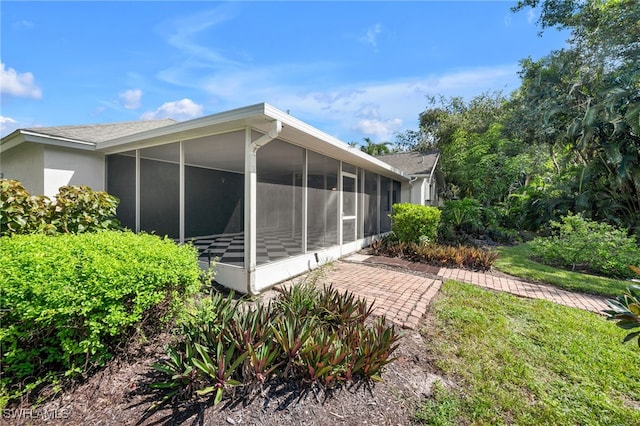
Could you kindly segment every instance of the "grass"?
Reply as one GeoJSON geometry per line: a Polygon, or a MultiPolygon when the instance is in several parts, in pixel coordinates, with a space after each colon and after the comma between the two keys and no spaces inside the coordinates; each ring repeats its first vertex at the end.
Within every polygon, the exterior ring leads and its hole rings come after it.
{"type": "Polygon", "coordinates": [[[624,280],[619,280],[560,269],[542,264],[532,260],[532,251],[526,243],[515,246],[499,248],[500,256],[494,265],[499,270],[514,276],[529,280],[547,283],[564,289],[592,294],[614,297],[622,293],[631,283],[624,280]]]}
{"type": "Polygon", "coordinates": [[[469,424],[568,425],[640,425],[640,350],[636,344],[621,344],[626,332],[596,314],[553,304],[547,301],[523,299],[504,293],[492,292],[470,285],[448,280],[443,286],[433,308],[435,319],[431,329],[425,331],[438,366],[446,377],[455,382],[456,386],[439,386],[416,413],[416,423],[448,425],[469,424]]]}

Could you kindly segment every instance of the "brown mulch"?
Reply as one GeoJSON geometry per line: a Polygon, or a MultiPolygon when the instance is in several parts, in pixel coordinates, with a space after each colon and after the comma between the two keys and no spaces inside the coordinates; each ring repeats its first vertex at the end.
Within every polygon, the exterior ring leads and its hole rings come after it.
{"type": "Polygon", "coordinates": [[[63,391],[54,398],[33,409],[26,403],[7,407],[2,413],[0,424],[21,425],[261,425],[272,426],[295,425],[409,425],[419,404],[430,395],[433,381],[441,380],[424,336],[418,331],[431,321],[428,311],[417,330],[404,330],[398,349],[394,354],[398,359],[387,366],[382,376],[383,381],[373,385],[339,389],[327,395],[319,389],[301,389],[286,383],[275,383],[249,402],[225,400],[215,407],[207,400],[165,407],[151,413],[147,409],[160,398],[149,385],[158,379],[150,365],[161,359],[164,353],[162,348],[168,337],[163,335],[141,344],[108,363],[106,367],[89,377],[85,382],[63,391]]]}

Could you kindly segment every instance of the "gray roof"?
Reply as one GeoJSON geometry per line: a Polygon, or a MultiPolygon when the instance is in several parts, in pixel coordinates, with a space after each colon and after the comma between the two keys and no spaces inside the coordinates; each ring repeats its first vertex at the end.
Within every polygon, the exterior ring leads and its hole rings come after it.
{"type": "Polygon", "coordinates": [[[432,173],[433,169],[436,164],[440,154],[439,150],[430,150],[432,151],[412,152],[406,152],[377,156],[378,159],[396,168],[409,175],[429,175],[432,173]]]}
{"type": "Polygon", "coordinates": [[[177,121],[170,119],[162,119],[160,120],[153,120],[124,122],[104,124],[79,125],[71,126],[39,127],[21,129],[23,130],[49,136],[69,139],[94,143],[98,143],[117,138],[131,135],[145,131],[176,124],[177,121]]]}

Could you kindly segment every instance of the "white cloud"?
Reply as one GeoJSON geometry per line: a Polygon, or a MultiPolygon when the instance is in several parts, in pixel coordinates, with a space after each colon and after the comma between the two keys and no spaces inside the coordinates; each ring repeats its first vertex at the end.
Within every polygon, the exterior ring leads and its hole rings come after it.
{"type": "Polygon", "coordinates": [[[3,137],[8,134],[15,130],[19,127],[17,121],[9,117],[0,116],[0,137],[3,137]]]}
{"type": "Polygon", "coordinates": [[[418,114],[427,107],[426,95],[460,96],[469,98],[490,90],[513,90],[520,84],[517,75],[518,66],[514,65],[456,71],[444,74],[402,78],[391,81],[361,83],[348,88],[340,87],[325,91],[303,92],[295,92],[280,90],[276,87],[271,87],[271,93],[264,98],[280,109],[290,109],[293,115],[346,141],[357,140],[366,135],[374,136],[374,140],[384,141],[393,140],[395,132],[400,132],[407,129],[416,129],[418,125],[418,114]],[[349,96],[337,96],[341,93],[349,93],[349,96]]]}
{"type": "Polygon", "coordinates": [[[527,20],[529,24],[535,23],[535,22],[537,18],[537,14],[535,10],[533,9],[529,9],[527,13],[527,20]]]}
{"type": "Polygon", "coordinates": [[[141,98],[143,93],[141,89],[131,89],[124,92],[119,93],[119,97],[125,109],[136,109],[140,108],[141,104],[141,98]]]}
{"type": "Polygon", "coordinates": [[[201,116],[203,113],[203,106],[195,103],[191,100],[187,98],[178,101],[166,102],[155,111],[145,112],[141,117],[142,120],[149,120],[167,118],[171,118],[179,121],[192,119],[201,116]]]}
{"type": "Polygon", "coordinates": [[[359,38],[360,41],[371,45],[375,48],[377,48],[377,39],[378,35],[382,32],[382,28],[380,24],[376,24],[376,25],[369,27],[365,35],[359,38]]]}
{"type": "Polygon", "coordinates": [[[365,135],[370,135],[375,137],[379,141],[389,141],[391,135],[392,135],[396,132],[403,130],[403,122],[399,117],[387,120],[363,119],[358,121],[352,128],[355,131],[361,132],[365,135]]]}
{"type": "Polygon", "coordinates": [[[25,29],[30,29],[34,27],[34,26],[33,22],[26,20],[22,19],[24,20],[17,21],[12,24],[13,28],[18,30],[25,29]]]}
{"type": "Polygon", "coordinates": [[[43,96],[41,90],[35,83],[33,74],[29,72],[21,73],[16,72],[13,68],[5,68],[5,63],[0,63],[0,93],[18,97],[23,97],[37,99],[39,99],[43,96]]]}
{"type": "MultiPolygon", "coordinates": [[[[282,110],[290,110],[292,115],[342,140],[359,140],[367,134],[378,140],[393,140],[393,133],[410,128],[417,129],[419,113],[427,107],[426,95],[434,95],[472,97],[490,90],[513,90],[519,86],[517,64],[480,68],[470,68],[428,75],[407,74],[393,79],[374,81],[357,80],[332,85],[325,76],[342,75],[342,65],[329,62],[282,63],[275,65],[261,65],[251,62],[242,62],[240,57],[226,57],[214,46],[206,45],[201,41],[212,39],[209,33],[213,26],[230,16],[216,10],[171,23],[165,28],[168,43],[182,51],[185,59],[157,74],[161,80],[195,92],[206,92],[219,111],[263,102],[267,102],[282,110]],[[213,23],[205,20],[212,16],[213,23]]],[[[372,26],[362,40],[373,45],[382,30],[381,26],[372,26]]],[[[144,114],[152,118],[161,113],[157,112],[144,114]]]]}

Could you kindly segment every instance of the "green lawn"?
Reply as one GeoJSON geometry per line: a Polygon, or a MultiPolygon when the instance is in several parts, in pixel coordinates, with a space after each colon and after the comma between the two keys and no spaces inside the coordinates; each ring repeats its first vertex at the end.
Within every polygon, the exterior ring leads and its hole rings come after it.
{"type": "Polygon", "coordinates": [[[545,265],[531,260],[532,252],[526,243],[515,246],[499,248],[500,256],[494,265],[499,270],[511,275],[525,279],[546,283],[569,290],[614,297],[622,293],[631,283],[627,281],[613,279],[564,270],[545,265]]]}
{"type": "Polygon", "coordinates": [[[547,301],[523,299],[503,293],[490,292],[471,285],[448,280],[443,286],[439,297],[434,303],[435,321],[425,333],[442,374],[456,385],[436,386],[434,394],[416,413],[416,422],[423,424],[443,424],[594,425],[640,425],[640,348],[634,343],[621,344],[626,332],[596,314],[553,304],[547,301]]]}

